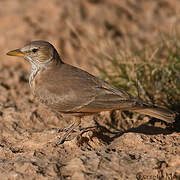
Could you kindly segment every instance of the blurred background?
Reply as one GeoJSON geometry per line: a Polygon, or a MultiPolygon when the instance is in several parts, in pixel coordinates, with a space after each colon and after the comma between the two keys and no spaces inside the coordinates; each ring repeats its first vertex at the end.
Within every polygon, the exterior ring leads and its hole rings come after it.
{"type": "Polygon", "coordinates": [[[148,1],[144,0],[127,0],[123,1],[115,0],[68,0],[64,1],[56,0],[49,1],[45,0],[30,1],[26,0],[0,0],[0,15],[1,19],[0,30],[1,37],[0,35],[1,62],[12,63],[11,59],[5,55],[8,50],[20,47],[29,41],[42,39],[49,41],[54,44],[66,61],[79,65],[88,70],[89,66],[87,65],[92,61],[91,56],[94,56],[101,51],[105,51],[105,48],[112,48],[110,44],[115,44],[117,49],[124,50],[128,50],[141,49],[150,44],[154,44],[164,39],[164,36],[172,36],[179,32],[180,24],[180,4],[178,0],[152,0],[148,1]]]}
{"type": "Polygon", "coordinates": [[[123,88],[132,94],[154,104],[164,106],[179,112],[180,92],[180,34],[180,0],[174,0],[72,0],[0,0],[0,127],[0,159],[4,160],[0,170],[2,177],[11,177],[15,175],[19,178],[61,178],[72,177],[80,179],[106,179],[117,179],[124,178],[135,179],[140,168],[146,175],[161,176],[168,171],[172,176],[177,172],[178,162],[178,145],[180,141],[178,137],[179,125],[170,127],[165,123],[156,120],[138,129],[133,129],[144,123],[148,122],[150,118],[130,113],[111,112],[103,114],[94,118],[90,118],[84,123],[85,127],[99,123],[105,128],[113,132],[124,132],[130,128],[134,132],[112,138],[112,134],[108,131],[105,136],[96,132],[94,141],[88,136],[90,146],[81,148],[74,143],[65,145],[59,149],[46,144],[55,136],[47,128],[64,127],[69,124],[69,120],[60,120],[45,108],[41,108],[39,104],[34,101],[29,88],[28,80],[30,65],[20,58],[6,56],[7,51],[22,47],[25,43],[35,40],[43,40],[48,41],[54,45],[65,62],[81,68],[109,82],[118,87],[123,88]],[[83,150],[90,151],[88,147],[92,150],[90,155],[83,150]],[[172,136],[164,136],[163,134],[173,134],[172,136]],[[147,159],[145,151],[150,154],[147,159]],[[16,159],[21,155],[21,159],[16,159]],[[27,161],[27,165],[22,164],[27,161]],[[106,157],[111,159],[107,161],[106,157]],[[44,159],[41,163],[40,159],[44,159]]]}

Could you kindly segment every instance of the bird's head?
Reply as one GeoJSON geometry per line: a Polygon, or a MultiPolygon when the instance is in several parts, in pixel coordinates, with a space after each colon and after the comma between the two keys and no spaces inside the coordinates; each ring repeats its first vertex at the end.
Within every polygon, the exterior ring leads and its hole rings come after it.
{"type": "Polygon", "coordinates": [[[7,55],[14,56],[19,56],[23,57],[32,64],[40,66],[38,65],[41,65],[46,64],[50,62],[54,59],[56,60],[60,60],[59,56],[56,50],[53,46],[53,45],[48,42],[44,41],[33,41],[27,44],[23,47],[19,49],[13,50],[8,52],[7,55]]]}

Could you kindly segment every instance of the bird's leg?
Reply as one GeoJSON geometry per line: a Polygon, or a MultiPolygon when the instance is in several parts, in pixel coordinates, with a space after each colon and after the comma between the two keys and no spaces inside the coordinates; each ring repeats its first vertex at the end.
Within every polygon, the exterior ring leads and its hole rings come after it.
{"type": "Polygon", "coordinates": [[[73,122],[73,123],[69,125],[69,126],[64,128],[58,129],[58,133],[63,132],[68,132],[68,130],[72,128],[75,124],[75,122],[73,122]]]}
{"type": "Polygon", "coordinates": [[[81,117],[77,117],[77,118],[74,123],[67,127],[66,130],[65,134],[61,137],[57,139],[56,144],[57,145],[64,143],[66,141],[71,140],[75,137],[71,138],[67,138],[72,132],[75,128],[79,126],[81,122],[81,117]]]}

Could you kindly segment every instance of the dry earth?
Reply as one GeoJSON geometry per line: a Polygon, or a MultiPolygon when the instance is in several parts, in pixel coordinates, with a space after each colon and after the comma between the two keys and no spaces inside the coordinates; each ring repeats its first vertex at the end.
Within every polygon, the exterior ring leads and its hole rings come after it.
{"type": "MultiPolygon", "coordinates": [[[[64,1],[56,0],[34,0],[30,1],[24,0],[0,0],[0,112],[0,179],[101,179],[105,180],[128,179],[180,179],[180,128],[178,123],[171,127],[157,120],[152,120],[148,123],[149,117],[144,117],[132,116],[132,118],[124,118],[127,113],[114,112],[110,113],[104,113],[91,117],[86,117],[81,125],[84,127],[99,125],[99,127],[83,134],[81,138],[63,144],[58,146],[53,145],[57,137],[61,135],[56,128],[66,127],[72,119],[71,117],[63,118],[58,119],[54,114],[34,101],[29,88],[28,81],[28,73],[29,65],[21,59],[12,58],[6,56],[6,51],[20,47],[28,41],[40,39],[47,40],[54,44],[60,52],[63,58],[66,62],[80,67],[98,76],[98,74],[92,62],[99,51],[106,51],[108,42],[112,42],[120,48],[128,50],[132,50],[132,44],[141,49],[146,44],[155,42],[160,38],[161,34],[171,34],[175,30],[180,31],[180,4],[179,0],[128,0],[121,1],[117,0],[68,0],[64,1]]],[[[100,59],[96,59],[97,63],[100,63],[100,59]]]]}

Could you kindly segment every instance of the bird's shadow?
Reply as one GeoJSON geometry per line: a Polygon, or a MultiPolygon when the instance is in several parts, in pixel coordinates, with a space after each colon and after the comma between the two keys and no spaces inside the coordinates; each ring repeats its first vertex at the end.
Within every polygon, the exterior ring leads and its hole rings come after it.
{"type": "MultiPolygon", "coordinates": [[[[169,125],[170,124],[164,123],[166,124],[166,128],[163,128],[154,126],[155,122],[159,121],[161,121],[155,118],[153,118],[147,123],[139,125],[141,126],[131,128],[127,130],[120,130],[114,129],[116,130],[110,130],[106,127],[104,125],[100,125],[97,120],[94,120],[96,125],[97,129],[100,129],[94,131],[94,136],[95,136],[100,140],[108,144],[109,144],[113,141],[121,136],[125,133],[131,132],[136,133],[138,133],[146,135],[157,135],[161,134],[166,135],[171,134],[175,132],[180,132],[180,103],[173,107],[173,109],[176,110],[177,114],[176,118],[174,123],[169,125]]],[[[116,125],[112,123],[115,121],[111,121],[111,124],[109,124],[109,127],[115,127],[116,125]]]]}

